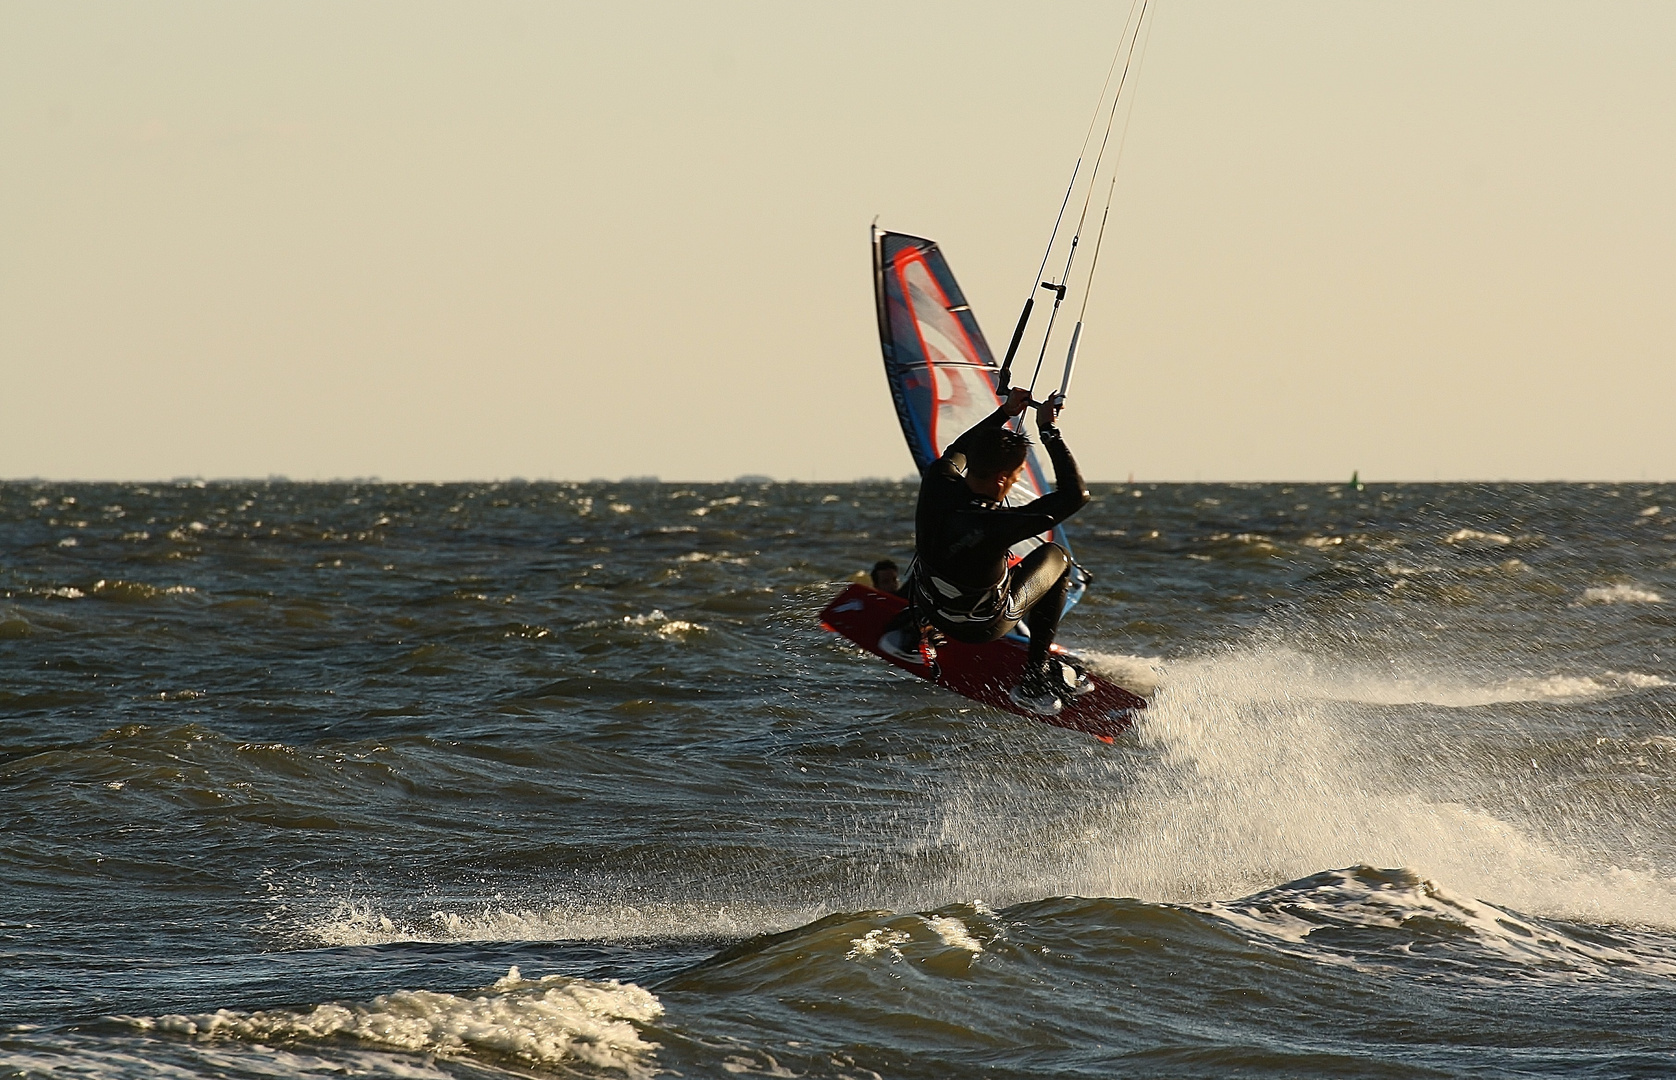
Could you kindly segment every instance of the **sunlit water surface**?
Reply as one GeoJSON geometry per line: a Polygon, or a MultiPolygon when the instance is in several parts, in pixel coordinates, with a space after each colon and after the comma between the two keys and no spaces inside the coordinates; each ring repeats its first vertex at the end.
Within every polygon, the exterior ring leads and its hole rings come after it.
{"type": "Polygon", "coordinates": [[[907,562],[914,491],[905,485],[319,485],[263,483],[0,486],[0,1075],[158,1077],[460,1076],[1658,1076],[1676,1067],[1676,486],[1103,486],[1073,526],[1078,555],[1097,581],[1063,636],[1109,675],[1153,697],[1141,723],[1113,745],[969,705],[822,634],[812,616],[843,581],[882,555],[907,562]]]}

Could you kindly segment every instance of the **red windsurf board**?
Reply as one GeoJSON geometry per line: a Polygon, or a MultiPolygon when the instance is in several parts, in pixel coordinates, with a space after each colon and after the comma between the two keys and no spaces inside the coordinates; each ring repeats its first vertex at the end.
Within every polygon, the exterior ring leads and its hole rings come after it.
{"type": "MultiPolygon", "coordinates": [[[[1049,718],[1018,708],[1007,695],[1023,674],[1027,656],[1024,644],[1007,639],[976,645],[950,641],[938,647],[936,672],[921,664],[909,664],[879,651],[878,642],[890,620],[907,606],[904,598],[852,583],[820,613],[821,627],[836,633],[903,670],[980,703],[1047,724],[1091,734],[1108,741],[1133,723],[1135,712],[1146,707],[1145,700],[1089,671],[1096,688],[1067,702],[1062,712],[1049,718]]],[[[1069,656],[1059,645],[1053,645],[1054,654],[1069,656]]]]}

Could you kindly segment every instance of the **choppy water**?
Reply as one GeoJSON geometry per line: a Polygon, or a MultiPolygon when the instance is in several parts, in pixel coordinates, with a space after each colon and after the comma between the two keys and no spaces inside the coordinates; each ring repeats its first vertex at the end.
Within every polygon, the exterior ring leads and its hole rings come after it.
{"type": "Polygon", "coordinates": [[[841,578],[908,547],[913,492],[903,485],[84,485],[0,484],[0,1075],[166,1077],[445,1076],[1656,1076],[1676,1064],[1676,486],[1105,486],[1075,524],[1079,555],[1098,579],[1065,640],[1155,699],[1135,731],[1114,745],[966,705],[823,636],[812,617],[841,578]]]}

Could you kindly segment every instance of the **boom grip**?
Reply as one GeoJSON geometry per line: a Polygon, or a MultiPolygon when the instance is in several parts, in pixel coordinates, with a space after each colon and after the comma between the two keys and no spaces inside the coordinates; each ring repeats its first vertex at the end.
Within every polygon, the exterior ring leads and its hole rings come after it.
{"type": "Polygon", "coordinates": [[[1066,360],[1062,378],[1062,382],[1058,395],[1062,399],[1066,396],[1072,378],[1076,356],[1080,339],[1080,333],[1083,325],[1080,319],[1074,329],[1066,360]]]}
{"type": "Polygon", "coordinates": [[[1027,300],[1013,334],[997,379],[996,393],[1000,394],[1006,391],[1010,382],[1010,369],[1033,309],[1034,297],[1030,296],[1027,300]]]}

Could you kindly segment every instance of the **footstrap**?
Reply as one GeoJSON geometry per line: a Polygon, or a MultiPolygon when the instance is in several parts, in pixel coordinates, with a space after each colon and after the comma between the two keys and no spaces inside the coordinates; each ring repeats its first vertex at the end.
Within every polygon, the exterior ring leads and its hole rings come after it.
{"type": "Polygon", "coordinates": [[[934,679],[940,677],[940,669],[937,662],[937,644],[938,632],[927,616],[916,607],[915,611],[918,634],[919,652],[923,662],[929,670],[934,679]]]}

